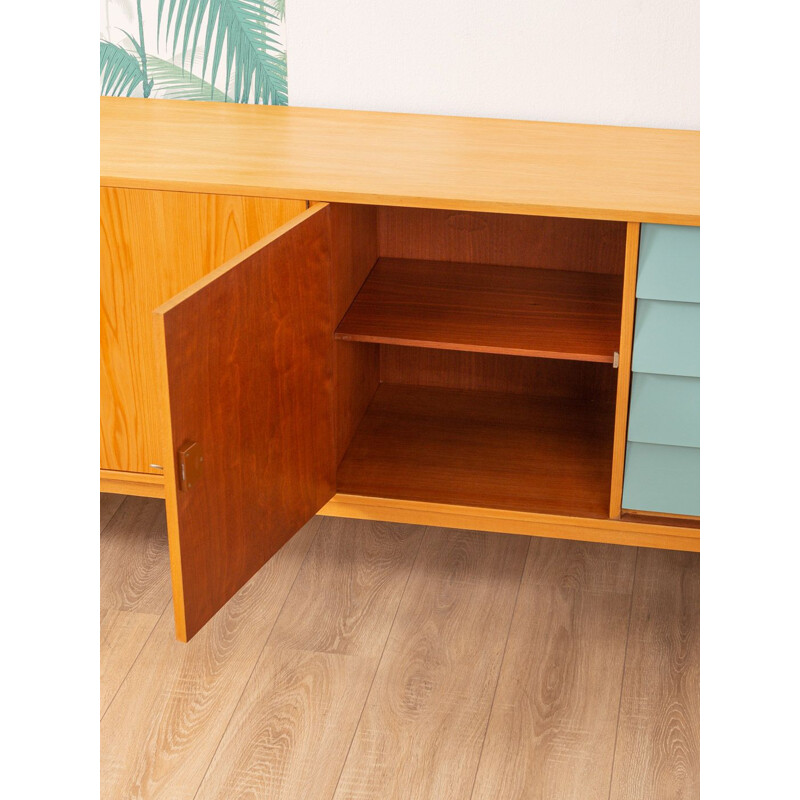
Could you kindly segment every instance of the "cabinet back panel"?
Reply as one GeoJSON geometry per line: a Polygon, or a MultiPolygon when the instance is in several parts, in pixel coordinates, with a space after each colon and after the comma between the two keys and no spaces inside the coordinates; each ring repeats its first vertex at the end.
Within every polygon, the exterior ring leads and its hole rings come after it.
{"type": "Polygon", "coordinates": [[[481,353],[380,345],[380,377],[382,382],[441,388],[498,392],[589,401],[593,399],[606,403],[613,403],[616,389],[616,370],[607,364],[521,357],[481,353]]]}
{"type": "Polygon", "coordinates": [[[618,222],[410,208],[385,206],[377,209],[379,256],[386,257],[450,261],[616,274],[623,274],[625,251],[626,223],[618,222]]]}

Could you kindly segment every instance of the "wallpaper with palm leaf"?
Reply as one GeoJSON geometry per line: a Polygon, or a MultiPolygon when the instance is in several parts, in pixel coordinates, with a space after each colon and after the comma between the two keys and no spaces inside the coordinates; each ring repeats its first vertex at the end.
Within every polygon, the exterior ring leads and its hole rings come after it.
{"type": "Polygon", "coordinates": [[[287,104],[286,53],[284,43],[284,18],[285,0],[103,0],[101,8],[100,57],[101,94],[108,95],[276,104],[287,104]]]}

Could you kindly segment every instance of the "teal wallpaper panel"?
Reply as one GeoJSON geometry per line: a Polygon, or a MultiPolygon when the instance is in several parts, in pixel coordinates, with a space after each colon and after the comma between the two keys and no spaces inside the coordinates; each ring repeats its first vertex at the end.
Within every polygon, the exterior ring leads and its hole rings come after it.
{"type": "Polygon", "coordinates": [[[639,372],[700,377],[700,304],[651,300],[639,300],[637,304],[633,348],[633,372],[639,372]]]}
{"type": "Polygon", "coordinates": [[[628,431],[628,441],[691,447],[700,447],[700,382],[698,378],[635,373],[632,377],[628,431]]]}
{"type": "Polygon", "coordinates": [[[696,227],[642,224],[640,238],[639,262],[636,294],[638,298],[698,303],[700,299],[700,229],[696,227]]]}
{"type": "Polygon", "coordinates": [[[696,516],[700,515],[700,448],[680,447],[629,442],[627,449],[622,506],[629,510],[696,516]]]}

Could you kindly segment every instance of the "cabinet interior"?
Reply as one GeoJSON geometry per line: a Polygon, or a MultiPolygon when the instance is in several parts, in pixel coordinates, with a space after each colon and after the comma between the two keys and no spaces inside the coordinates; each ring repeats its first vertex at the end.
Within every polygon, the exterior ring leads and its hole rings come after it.
{"type": "Polygon", "coordinates": [[[349,494],[579,516],[608,517],[617,372],[611,364],[619,345],[626,225],[618,222],[404,208],[333,205],[332,225],[336,411],[337,490],[349,494]]]}

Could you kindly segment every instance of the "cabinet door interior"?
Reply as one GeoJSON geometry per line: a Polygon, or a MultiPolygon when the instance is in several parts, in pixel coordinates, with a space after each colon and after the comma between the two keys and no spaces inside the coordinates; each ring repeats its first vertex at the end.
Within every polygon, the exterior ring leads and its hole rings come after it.
{"type": "Polygon", "coordinates": [[[155,311],[157,353],[162,379],[162,396],[167,404],[164,414],[166,493],[177,638],[186,641],[334,494],[336,466],[333,385],[333,332],[335,325],[331,286],[330,206],[317,205],[184,291],[155,311]]]}

